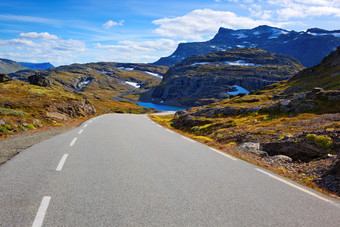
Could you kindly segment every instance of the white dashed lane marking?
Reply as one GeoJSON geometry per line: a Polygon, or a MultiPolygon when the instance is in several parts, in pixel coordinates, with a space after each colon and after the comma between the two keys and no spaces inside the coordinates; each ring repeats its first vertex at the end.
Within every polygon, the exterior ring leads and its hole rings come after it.
{"type": "Polygon", "coordinates": [[[75,143],[77,139],[77,137],[75,137],[70,144],[70,147],[72,147],[75,143]]]}
{"type": "Polygon", "coordinates": [[[61,171],[66,160],[68,156],[68,154],[64,154],[60,162],[59,163],[57,168],[56,171],[61,171]]]}
{"type": "Polygon", "coordinates": [[[77,133],[80,134],[85,130],[82,129],[77,133]]]}
{"type": "Polygon", "coordinates": [[[51,198],[50,196],[44,196],[42,200],[41,204],[39,208],[33,223],[32,226],[33,227],[41,227],[42,225],[47,211],[51,198]]]}

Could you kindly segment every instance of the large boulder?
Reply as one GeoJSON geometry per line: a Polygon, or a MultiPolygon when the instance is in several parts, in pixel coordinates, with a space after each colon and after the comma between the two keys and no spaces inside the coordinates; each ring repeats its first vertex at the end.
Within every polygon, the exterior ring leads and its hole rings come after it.
{"type": "Polygon", "coordinates": [[[5,74],[0,74],[0,82],[6,82],[10,80],[12,79],[7,75],[5,74]]]}
{"type": "Polygon", "coordinates": [[[260,149],[261,150],[265,151],[271,156],[280,155],[284,155],[290,157],[294,161],[300,160],[303,161],[308,162],[315,159],[327,157],[328,151],[320,147],[319,147],[312,143],[304,142],[284,141],[279,142],[263,143],[262,142],[260,149]]]}
{"type": "Polygon", "coordinates": [[[37,74],[28,77],[28,80],[30,84],[41,86],[45,87],[50,85],[50,81],[45,77],[39,74],[40,73],[35,73],[37,74]]]}

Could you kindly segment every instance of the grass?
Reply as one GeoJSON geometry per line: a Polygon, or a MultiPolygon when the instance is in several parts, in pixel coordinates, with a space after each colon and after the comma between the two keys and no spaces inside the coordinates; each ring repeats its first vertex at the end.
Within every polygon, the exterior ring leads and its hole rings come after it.
{"type": "Polygon", "coordinates": [[[22,111],[10,109],[8,108],[0,108],[0,115],[11,116],[28,116],[28,113],[22,111]]]}

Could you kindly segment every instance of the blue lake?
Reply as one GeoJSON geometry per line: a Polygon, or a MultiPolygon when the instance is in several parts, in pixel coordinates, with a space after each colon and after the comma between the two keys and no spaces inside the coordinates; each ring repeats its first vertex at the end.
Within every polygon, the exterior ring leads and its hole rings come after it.
{"type": "Polygon", "coordinates": [[[234,87],[238,90],[234,92],[228,92],[228,94],[233,95],[237,95],[241,93],[246,93],[247,94],[250,92],[248,91],[242,87],[241,87],[237,85],[233,85],[233,87],[234,87]]]}
{"type": "Polygon", "coordinates": [[[156,110],[163,111],[175,111],[184,110],[185,108],[178,107],[172,106],[163,105],[147,102],[137,102],[137,104],[144,107],[158,109],[156,110]]]}

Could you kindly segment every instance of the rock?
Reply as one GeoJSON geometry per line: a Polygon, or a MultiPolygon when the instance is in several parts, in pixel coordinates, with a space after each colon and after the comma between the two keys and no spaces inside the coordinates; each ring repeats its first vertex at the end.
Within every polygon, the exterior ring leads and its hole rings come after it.
{"type": "Polygon", "coordinates": [[[59,103],[49,106],[46,113],[47,117],[54,119],[61,120],[67,120],[73,118],[82,117],[90,115],[94,115],[96,113],[96,109],[94,107],[90,102],[86,101],[83,101],[73,100],[68,103],[59,103]]]}
{"type": "Polygon", "coordinates": [[[247,142],[239,146],[239,147],[242,151],[251,153],[260,154],[260,145],[259,143],[247,142]]]}
{"type": "Polygon", "coordinates": [[[259,156],[263,158],[268,157],[269,157],[268,153],[264,151],[260,151],[259,154],[259,156]]]}
{"type": "Polygon", "coordinates": [[[312,93],[315,93],[324,92],[324,89],[323,88],[315,87],[314,89],[313,87],[312,93]]]}
{"type": "Polygon", "coordinates": [[[30,124],[26,122],[22,122],[22,126],[25,127],[26,127],[30,124]]]}
{"type": "Polygon", "coordinates": [[[292,162],[292,158],[289,157],[284,155],[276,155],[272,157],[271,157],[274,161],[279,162],[292,162]]]}
{"type": "Polygon", "coordinates": [[[8,75],[4,74],[0,74],[0,82],[6,82],[12,80],[8,75]]]}
{"type": "Polygon", "coordinates": [[[294,161],[299,160],[307,162],[319,158],[323,158],[327,157],[328,151],[312,143],[309,143],[304,141],[300,142],[284,141],[279,141],[281,142],[261,143],[260,149],[267,152],[270,156],[279,155],[285,155],[291,157],[294,161]]]}
{"type": "Polygon", "coordinates": [[[28,77],[28,80],[30,84],[41,86],[45,87],[50,85],[50,81],[39,73],[35,73],[37,74],[28,77]]]}

